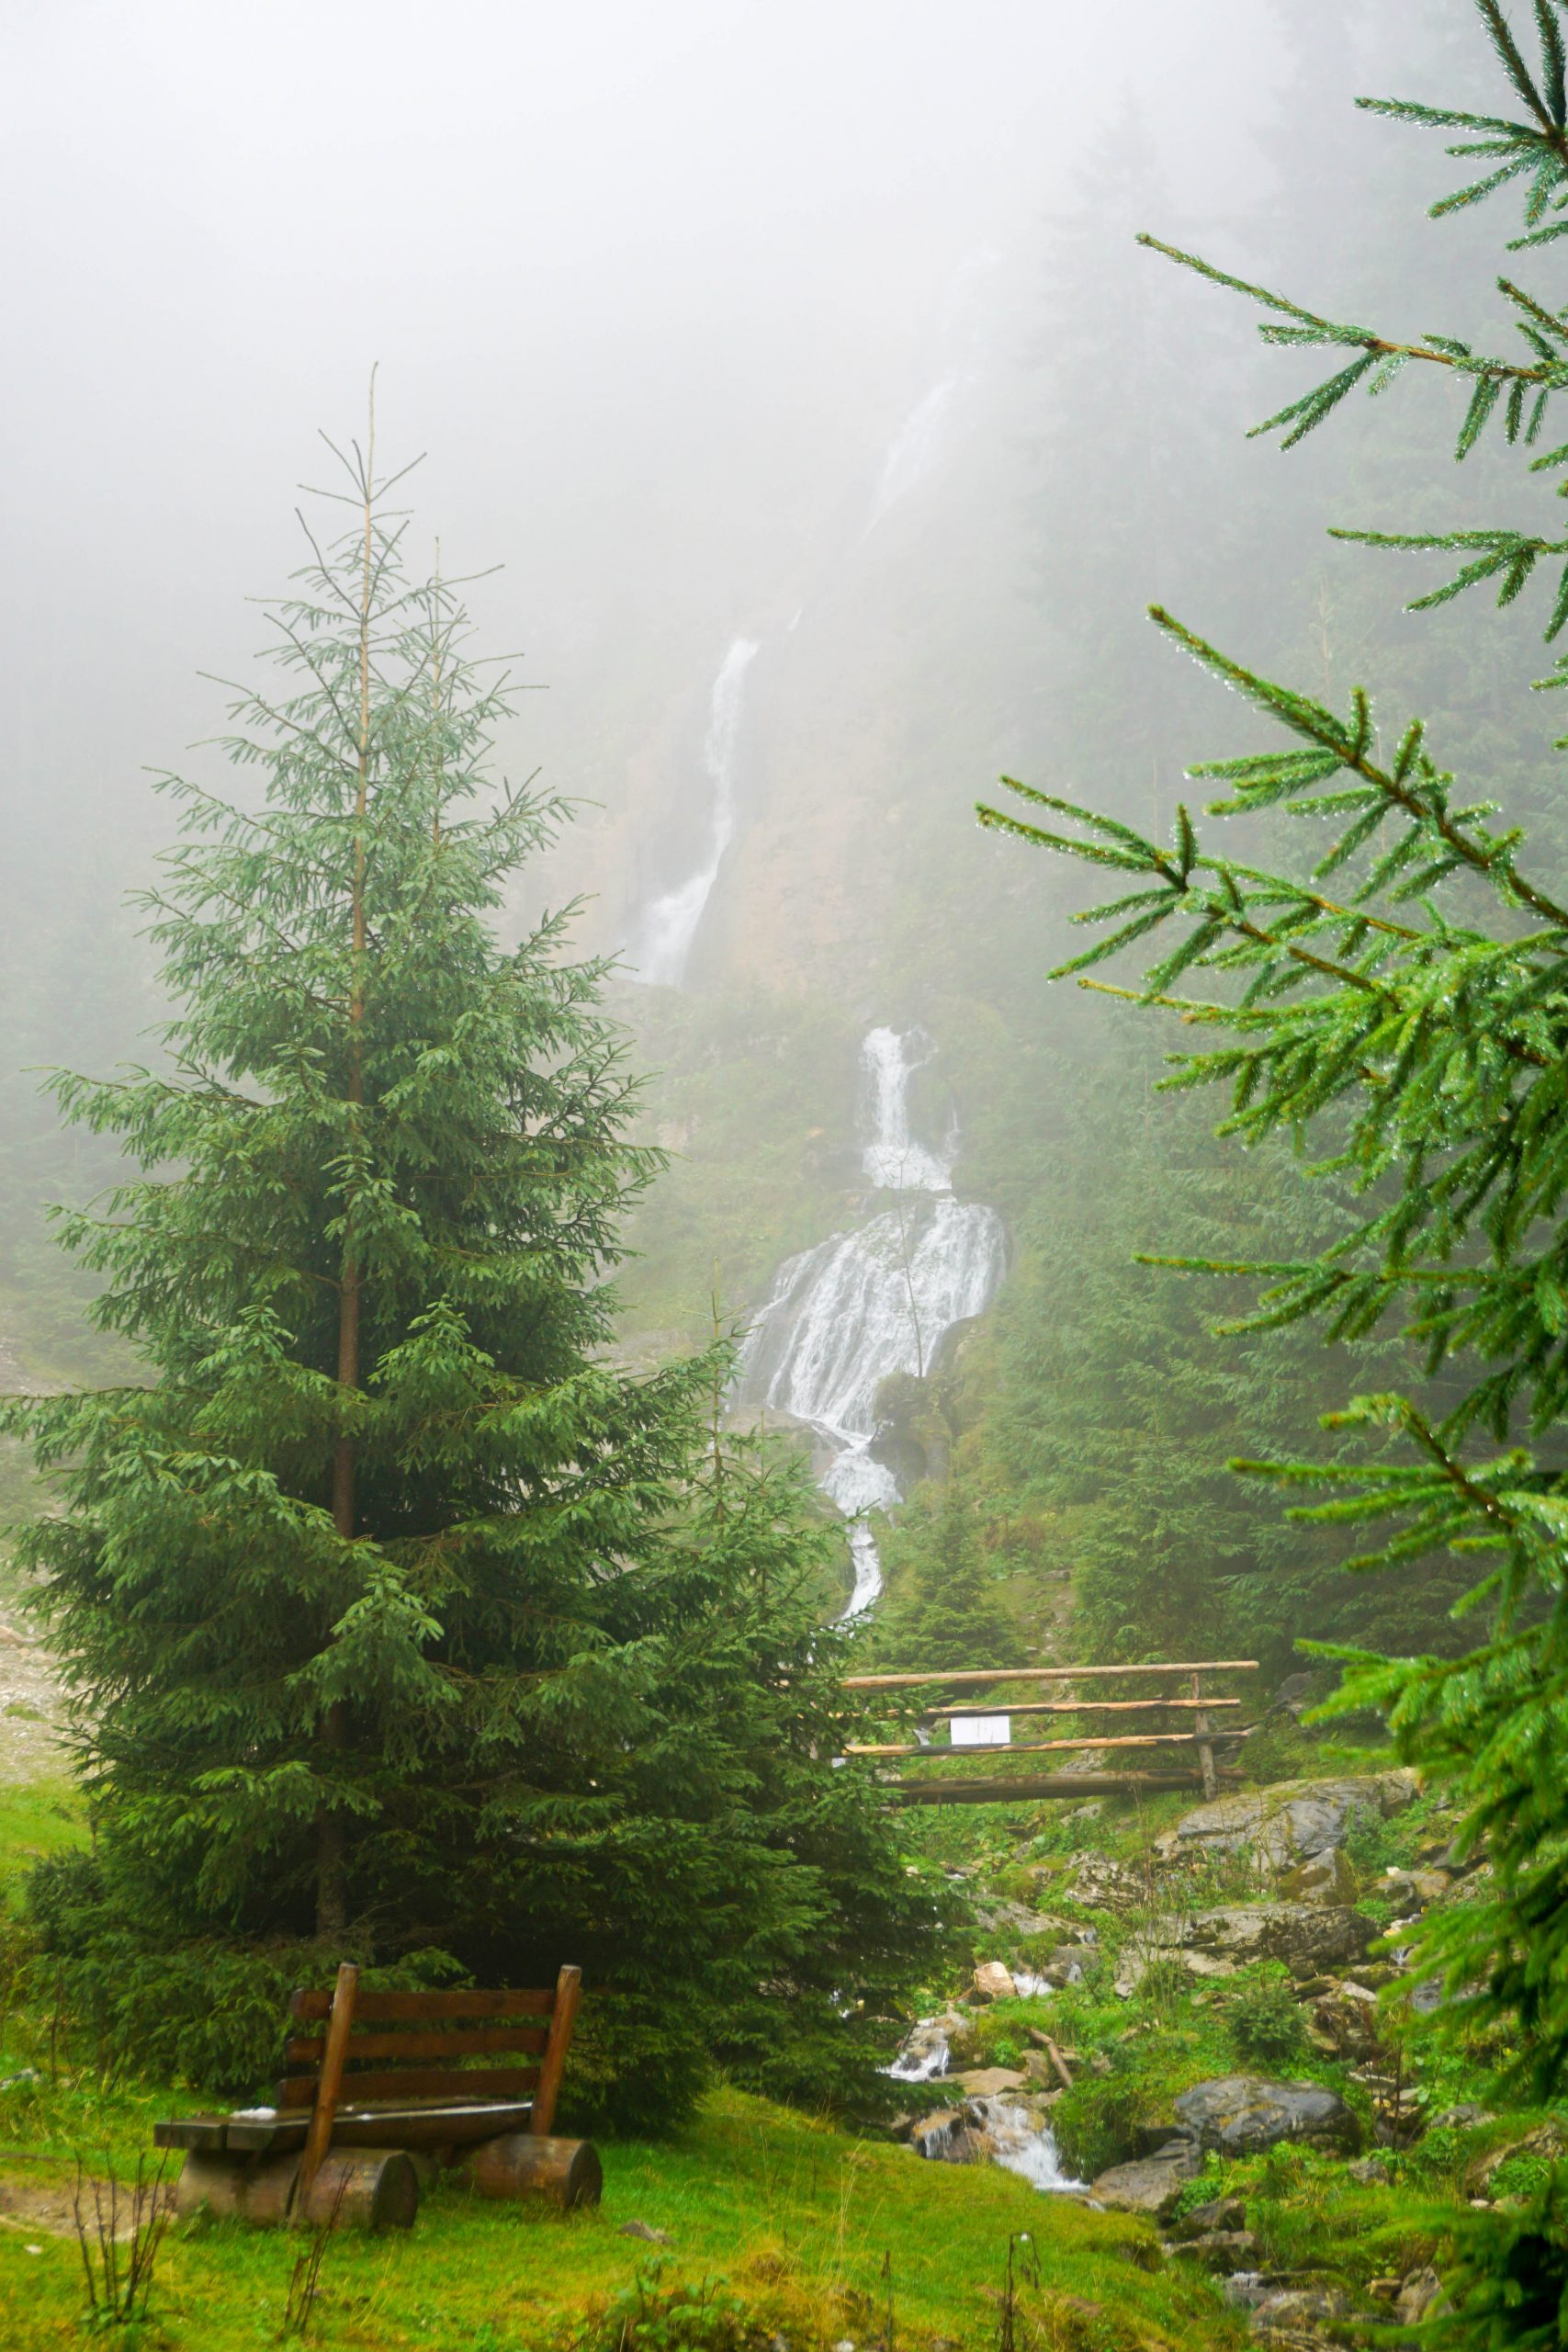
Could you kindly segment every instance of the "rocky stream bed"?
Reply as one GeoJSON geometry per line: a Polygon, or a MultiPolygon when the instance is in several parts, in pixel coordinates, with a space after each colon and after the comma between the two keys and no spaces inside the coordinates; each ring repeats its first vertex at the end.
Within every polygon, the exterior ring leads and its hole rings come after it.
{"type": "Polygon", "coordinates": [[[1398,1934],[1430,1905],[1463,1900],[1487,1865],[1459,1854],[1406,1770],[1292,1780],[1224,1796],[1186,1813],[1131,1853],[1112,1837],[1039,1860],[1027,1841],[997,1867],[952,1871],[966,1882],[977,1931],[970,1979],[949,2005],[916,2023],[889,2070],[911,2093],[894,2132],[922,2160],[1005,2165],[1045,2191],[1144,2216],[1157,2229],[1164,2258],[1208,2270],[1221,2301],[1247,2312],[1255,2340],[1281,2347],[1352,2340],[1371,2321],[1413,2323],[1438,2308],[1442,2289],[1430,2261],[1370,2276],[1364,2263],[1281,2262],[1269,2246],[1291,2234],[1271,2203],[1298,2150],[1318,2199],[1365,2202],[1409,2171],[1422,2148],[1478,2143],[1462,2183],[1468,2203],[1488,2202],[1511,2159],[1548,2156],[1564,2143],[1554,2121],[1502,2119],[1472,2101],[1438,2106],[1393,2014],[1429,2015],[1438,1994],[1410,1979],[1398,1934]],[[1198,2061],[1261,2014],[1297,2068],[1249,2065],[1206,2073],[1198,2061]],[[1119,2134],[1116,2162],[1078,2165],[1078,2147],[1119,2134]],[[1370,1871],[1364,1856],[1403,1842],[1415,1850],[1370,1871]],[[1193,2049],[1193,2079],[1181,2080],[1180,2052],[1193,2049]]]}

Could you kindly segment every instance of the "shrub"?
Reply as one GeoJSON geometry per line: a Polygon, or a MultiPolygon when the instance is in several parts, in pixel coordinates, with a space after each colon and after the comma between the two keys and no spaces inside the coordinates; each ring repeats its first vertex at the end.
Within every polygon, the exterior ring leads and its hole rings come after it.
{"type": "Polygon", "coordinates": [[[615,2296],[583,2340],[584,2352],[740,2352],[762,2335],[746,2303],[723,2280],[705,2279],[696,2285],[678,2278],[665,2286],[660,2264],[653,2262],[638,2269],[634,2280],[615,2296]]]}
{"type": "MultiPolygon", "coordinates": [[[[39,1951],[32,1971],[94,2046],[100,2064],[114,2072],[125,2067],[223,2095],[255,2093],[278,2073],[288,1996],[300,1984],[328,1982],[338,1958],[368,1957],[350,1951],[327,1955],[316,1942],[278,1939],[256,1945],[210,1937],[163,1942],[114,1924],[111,1896],[96,1855],[76,1849],[40,1860],[26,1883],[28,1910],[39,1951]]],[[[428,1951],[407,1955],[394,1966],[366,1968],[365,1982],[372,1989],[423,1989],[461,1979],[462,1970],[448,1953],[428,1951]]]]}
{"type": "Polygon", "coordinates": [[[1226,2020],[1233,2045],[1242,2062],[1277,2067],[1292,2064],[1305,2055],[1308,2046],[1304,2019],[1288,1978],[1282,1970],[1276,1970],[1249,1981],[1230,1999],[1226,2020]]]}
{"type": "Polygon", "coordinates": [[[1136,2151],[1140,2129],[1148,2119],[1149,2099],[1143,2084],[1123,2071],[1100,2079],[1079,2075],[1072,2091],[1065,2093],[1052,2111],[1053,2128],[1067,2167],[1081,2178],[1091,2179],[1103,2171],[1130,2158],[1136,2151]]]}

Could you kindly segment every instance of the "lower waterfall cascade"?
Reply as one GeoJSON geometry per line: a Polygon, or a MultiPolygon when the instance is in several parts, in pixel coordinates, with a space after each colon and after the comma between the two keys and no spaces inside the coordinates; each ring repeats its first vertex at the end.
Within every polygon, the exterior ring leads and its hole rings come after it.
{"type": "Polygon", "coordinates": [[[874,1605],[883,1588],[880,1556],[867,1514],[897,1503],[901,1492],[894,1471],[875,1454],[877,1390],[891,1374],[928,1374],[954,1327],[983,1312],[996,1294],[1005,1268],[1005,1232],[995,1208],[957,1199],[951,1185],[959,1132],[952,1121],[939,1147],[916,1139],[910,1127],[909,1080],[935,1051],[924,1031],[872,1028],[862,1047],[865,1177],[890,1203],[852,1231],[840,1233],[785,1261],[741,1351],[736,1401],[782,1412],[814,1432],[829,1457],[818,1483],[849,1521],[854,1588],[843,1618],[855,1619],[874,1605]]]}
{"type": "MultiPolygon", "coordinates": [[[[1021,2098],[994,2092],[961,2099],[957,2107],[942,2111],[912,2134],[910,2143],[917,2154],[931,2161],[974,2161],[977,2146],[987,2160],[1019,2174],[1043,2193],[1083,2194],[1085,2184],[1065,2172],[1054,2132],[1021,2098]]],[[[886,2074],[895,2081],[940,2088],[948,2075],[950,2050],[942,2018],[918,2019],[886,2074]]]]}

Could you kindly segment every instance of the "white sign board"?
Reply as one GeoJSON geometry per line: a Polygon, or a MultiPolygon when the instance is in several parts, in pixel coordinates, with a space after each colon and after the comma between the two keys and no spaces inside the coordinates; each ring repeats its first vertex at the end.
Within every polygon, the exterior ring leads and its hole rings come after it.
{"type": "Polygon", "coordinates": [[[952,1744],[955,1747],[999,1747],[1010,1744],[1010,1717],[1006,1714],[953,1718],[951,1722],[952,1744]]]}

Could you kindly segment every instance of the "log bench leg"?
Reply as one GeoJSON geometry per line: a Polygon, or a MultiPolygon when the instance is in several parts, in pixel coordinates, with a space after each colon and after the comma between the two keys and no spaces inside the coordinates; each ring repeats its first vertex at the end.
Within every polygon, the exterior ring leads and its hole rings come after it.
{"type": "Polygon", "coordinates": [[[536,2198],[552,2202],[565,2210],[600,2203],[603,2167],[592,2143],[519,2132],[503,2134],[464,2150],[457,2158],[457,2170],[479,2196],[512,2201],[536,2198]]]}
{"type": "Polygon", "coordinates": [[[378,2231],[412,2227],[421,2191],[414,2167],[406,2151],[352,2148],[329,2153],[317,2170],[302,2213],[294,2212],[301,2164],[299,2154],[265,2157],[192,2153],[187,2155],[176,2187],[175,2210],[183,2217],[205,2211],[216,2216],[240,2218],[260,2225],[280,2225],[295,2219],[315,2227],[329,2225],[378,2231]]]}

